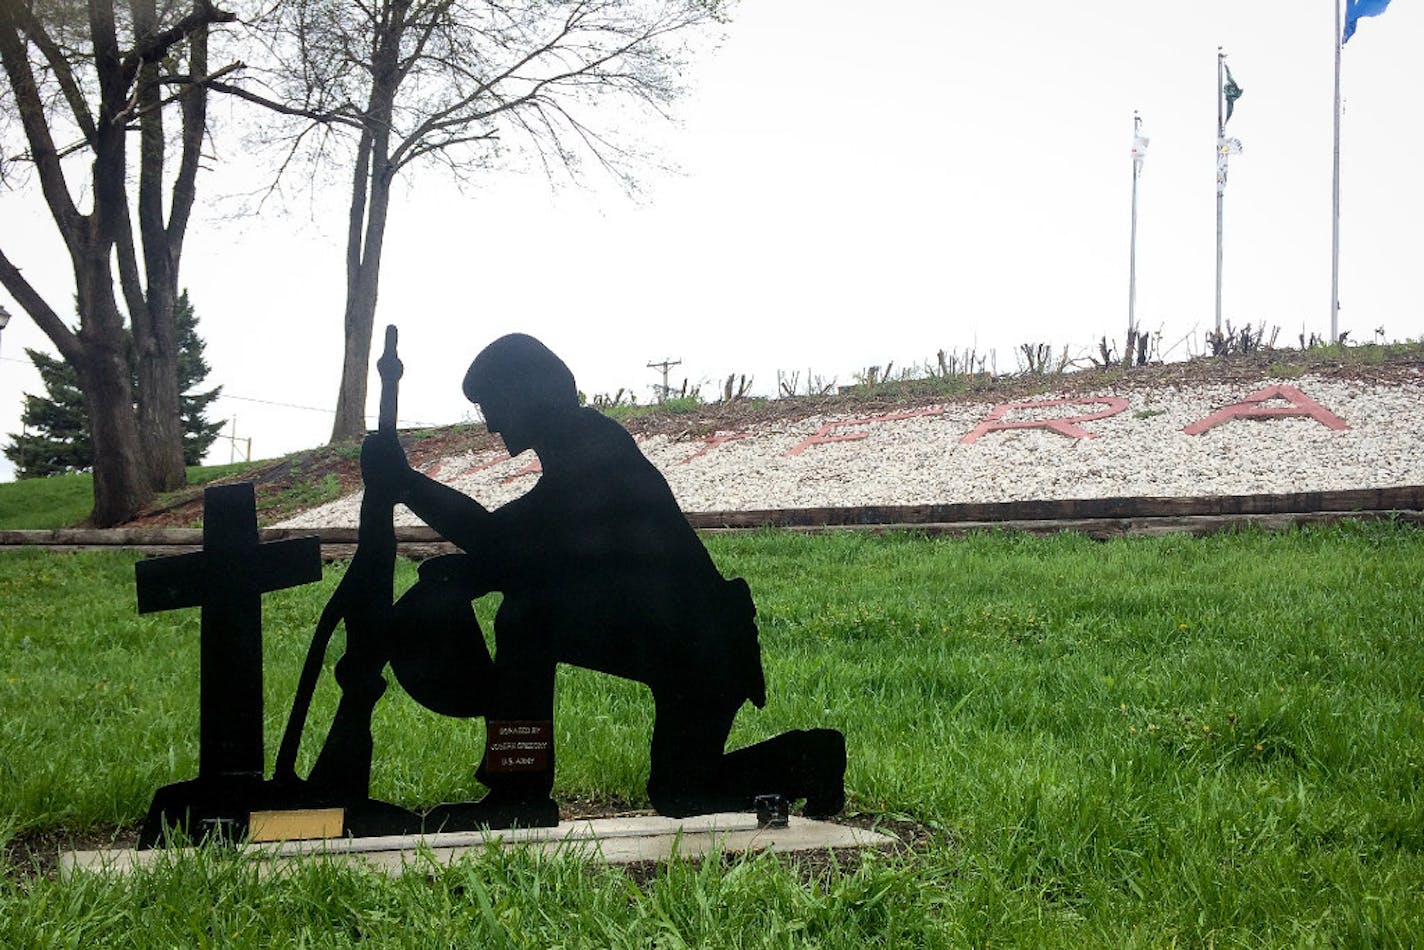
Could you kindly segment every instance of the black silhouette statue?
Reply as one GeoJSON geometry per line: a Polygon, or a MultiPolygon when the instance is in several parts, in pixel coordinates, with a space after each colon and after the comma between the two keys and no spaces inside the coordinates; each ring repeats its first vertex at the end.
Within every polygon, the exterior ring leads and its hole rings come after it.
{"type": "MultiPolygon", "coordinates": [[[[559,812],[551,796],[555,764],[552,722],[556,664],[569,663],[647,684],[656,704],[647,793],[658,812],[673,816],[750,809],[766,800],[804,801],[806,815],[833,815],[844,805],[845,740],[836,730],[791,731],[738,751],[724,751],[733,720],[745,700],[760,707],[767,701],[753,602],[745,581],[723,578],[678,507],[666,482],[621,426],[594,410],[580,407],[573,376],[561,360],[536,339],[519,333],[500,338],[477,355],[464,380],[464,391],[513,456],[532,448],[541,462],[541,476],[530,492],[494,510],[409,468],[395,432],[395,390],[400,371],[392,326],[378,367],[383,381],[380,428],[362,446],[363,497],[357,554],[320,620],[272,777],[254,792],[250,767],[240,779],[223,779],[256,808],[292,808],[331,803],[346,808],[346,833],[553,825],[559,812]],[[387,687],[385,666],[416,701],[445,716],[486,719],[486,748],[475,777],[489,790],[480,801],[442,805],[420,817],[369,798],[372,711],[387,687]],[[306,780],[295,776],[296,751],[328,639],[344,619],[348,649],[334,669],[342,694],[324,746],[306,780]],[[415,585],[392,604],[393,506],[402,503],[464,552],[425,561],[415,585]],[[471,602],[491,590],[504,594],[494,622],[495,654],[490,657],[471,602]]],[[[155,842],[164,827],[227,808],[240,831],[241,810],[194,796],[188,782],[159,791],[144,837],[155,842]]],[[[283,583],[271,577],[257,591],[283,583]]]]}

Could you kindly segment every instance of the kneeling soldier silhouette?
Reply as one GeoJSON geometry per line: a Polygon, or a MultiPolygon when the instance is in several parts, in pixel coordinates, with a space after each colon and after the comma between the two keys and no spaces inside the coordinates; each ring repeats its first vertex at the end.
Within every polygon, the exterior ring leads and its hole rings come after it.
{"type": "MultiPolygon", "coordinates": [[[[571,371],[556,355],[532,337],[516,333],[498,339],[477,355],[464,380],[464,391],[513,456],[532,448],[543,472],[530,492],[494,510],[411,469],[393,432],[368,436],[360,459],[368,493],[406,507],[465,552],[424,562],[419,581],[394,604],[388,649],[395,677],[417,701],[444,715],[487,718],[486,754],[475,776],[490,790],[481,802],[444,806],[427,816],[426,826],[556,822],[552,722],[556,663],[567,663],[646,683],[656,703],[648,794],[658,812],[674,816],[752,808],[755,797],[769,793],[804,802],[807,815],[830,815],[843,808],[844,738],[835,730],[792,731],[729,753],[724,749],[735,715],[746,699],[761,707],[766,700],[753,601],[744,580],[723,578],[680,510],[665,480],[619,424],[580,404],[571,371]],[[495,619],[495,656],[490,657],[470,602],[491,590],[504,594],[495,619]]],[[[348,670],[342,688],[359,689],[360,671],[348,670]]]]}

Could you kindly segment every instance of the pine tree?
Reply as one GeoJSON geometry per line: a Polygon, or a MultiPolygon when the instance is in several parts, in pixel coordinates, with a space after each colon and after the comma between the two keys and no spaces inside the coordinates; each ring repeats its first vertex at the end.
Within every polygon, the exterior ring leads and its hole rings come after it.
{"type": "MultiPolygon", "coordinates": [[[[10,434],[11,443],[4,448],[4,455],[14,464],[16,478],[33,478],[68,472],[89,471],[93,465],[93,451],[88,432],[83,399],[75,370],[69,364],[45,353],[27,348],[26,353],[40,374],[46,395],[25,394],[21,420],[25,430],[21,435],[10,434]]],[[[180,389],[180,412],[184,435],[184,464],[198,465],[224,423],[207,421],[205,411],[220,395],[221,387],[199,393],[187,393],[205,379],[210,369],[204,358],[205,343],[197,333],[197,319],[185,290],[174,305],[178,334],[178,382],[180,389]]]]}
{"type": "Polygon", "coordinates": [[[11,434],[12,443],[4,449],[5,456],[14,463],[16,478],[42,477],[60,473],[89,470],[92,466],[93,454],[86,423],[83,400],[74,369],[63,361],[43,352],[26,347],[25,352],[40,374],[46,396],[24,393],[21,420],[25,431],[20,435],[11,434]]]}
{"type": "Polygon", "coordinates": [[[203,382],[211,369],[204,359],[205,341],[197,334],[197,318],[185,289],[175,303],[175,317],[177,329],[177,378],[180,396],[180,415],[184,432],[183,441],[184,465],[198,465],[224,425],[222,420],[210,423],[205,416],[207,409],[221,394],[221,386],[200,394],[188,392],[203,382]]]}

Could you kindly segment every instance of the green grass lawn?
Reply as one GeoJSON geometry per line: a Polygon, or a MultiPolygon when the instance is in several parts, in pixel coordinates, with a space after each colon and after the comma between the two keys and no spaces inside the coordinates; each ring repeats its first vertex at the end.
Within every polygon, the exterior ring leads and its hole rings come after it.
{"type": "MultiPolygon", "coordinates": [[[[93,509],[93,476],[88,473],[68,473],[39,478],[0,483],[0,528],[12,530],[39,530],[71,527],[85,520],[93,509]]],[[[188,486],[198,486],[219,478],[237,474],[252,467],[249,462],[213,466],[190,466],[187,470],[188,486]]]]}
{"type": "MultiPolygon", "coordinates": [[[[317,862],[262,878],[253,864],[214,852],[122,879],[34,877],[13,866],[0,886],[0,946],[300,945],[625,946],[903,946],[1002,943],[1031,946],[1412,946],[1424,941],[1424,530],[1375,521],[1280,534],[1254,532],[1107,542],[994,534],[955,539],[770,533],[708,540],[723,573],[747,576],[757,597],[771,699],[766,710],[744,709],[731,742],[738,746],[792,727],[838,726],[848,734],[850,811],[914,821],[933,831],[927,846],[831,871],[768,856],[668,866],[648,881],[562,859],[491,855],[396,880],[317,862]]],[[[137,823],[157,785],[196,774],[197,611],[136,616],[131,556],[17,554],[0,556],[0,836],[100,832],[137,823]]],[[[644,688],[579,670],[560,671],[558,793],[643,802],[651,703],[644,688]]],[[[423,711],[393,688],[377,712],[374,794],[412,807],[473,795],[481,728],[423,711]]],[[[269,755],[275,747],[312,626],[340,567],[321,584],[265,597],[269,755]]],[[[336,698],[329,677],[318,696],[302,760],[309,765],[336,698]]]]}
{"type": "Polygon", "coordinates": [[[12,530],[32,530],[68,527],[85,519],[93,508],[93,486],[92,475],[85,473],[75,473],[0,483],[0,527],[12,530]]]}

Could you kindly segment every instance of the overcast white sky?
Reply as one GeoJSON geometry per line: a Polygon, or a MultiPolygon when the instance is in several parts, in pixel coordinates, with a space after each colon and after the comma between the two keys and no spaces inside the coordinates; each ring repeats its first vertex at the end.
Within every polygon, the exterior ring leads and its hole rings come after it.
{"type": "MultiPolygon", "coordinates": [[[[1121,339],[1126,325],[1132,110],[1140,109],[1151,144],[1140,187],[1138,317],[1179,358],[1213,326],[1216,47],[1222,46],[1243,93],[1227,133],[1243,140],[1226,193],[1224,316],[1281,327],[1281,344],[1329,327],[1333,0],[1027,0],[997,4],[912,0],[743,0],[719,50],[696,64],[678,126],[655,134],[676,174],[650,173],[638,203],[607,189],[551,191],[540,176],[492,175],[462,195],[430,171],[401,187],[391,218],[377,320],[402,330],[402,425],[459,422],[469,410],[458,388],[469,359],[493,337],[516,329],[537,335],[568,361],[586,393],[633,387],[645,402],[657,377],[645,364],[668,357],[709,395],[730,372],[754,374],[756,392],[774,393],[777,368],[849,380],[866,365],[928,361],[937,350],[995,352],[999,371],[1013,370],[1019,343],[1051,343],[1084,355],[1103,333],[1121,339]]],[[[215,405],[262,458],[320,444],[329,433],[340,360],[345,195],[236,222],[211,213],[196,217],[181,265],[224,399],[215,405]]],[[[1424,338],[1424,109],[1424,4],[1396,0],[1382,17],[1364,20],[1344,51],[1341,325],[1354,340],[1424,338]]],[[[35,192],[0,195],[0,242],[59,310],[74,292],[63,251],[35,192]]],[[[52,348],[25,314],[0,294],[14,318],[0,340],[0,434],[18,431],[21,392],[40,388],[22,347],[52,348]]],[[[199,182],[200,202],[231,190],[219,167],[199,182]]],[[[229,140],[220,154],[241,163],[242,149],[229,140]]],[[[209,458],[227,462],[230,450],[220,441],[209,458]]]]}

